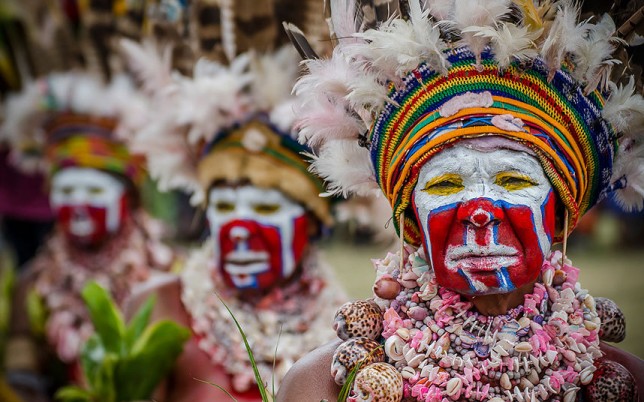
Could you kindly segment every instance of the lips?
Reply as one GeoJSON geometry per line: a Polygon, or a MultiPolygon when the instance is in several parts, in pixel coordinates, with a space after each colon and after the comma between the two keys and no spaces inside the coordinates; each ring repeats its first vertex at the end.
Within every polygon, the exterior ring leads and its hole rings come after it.
{"type": "Polygon", "coordinates": [[[247,251],[233,251],[227,254],[224,259],[224,270],[230,274],[243,277],[249,275],[260,273],[268,270],[270,263],[270,256],[267,252],[246,250],[247,251]]]}
{"type": "Polygon", "coordinates": [[[501,268],[514,266],[520,263],[520,253],[515,248],[503,245],[479,246],[462,245],[460,246],[452,246],[448,248],[446,258],[446,265],[448,269],[457,272],[459,269],[473,273],[485,274],[493,272],[501,268]]]}

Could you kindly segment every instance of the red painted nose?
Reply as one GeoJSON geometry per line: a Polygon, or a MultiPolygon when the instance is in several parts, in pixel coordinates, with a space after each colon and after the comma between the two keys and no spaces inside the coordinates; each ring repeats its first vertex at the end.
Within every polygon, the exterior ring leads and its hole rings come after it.
{"type": "Polygon", "coordinates": [[[461,205],[458,210],[457,217],[459,221],[481,228],[493,223],[500,221],[504,218],[504,213],[502,208],[496,205],[490,200],[486,198],[477,198],[466,202],[461,205]]]}

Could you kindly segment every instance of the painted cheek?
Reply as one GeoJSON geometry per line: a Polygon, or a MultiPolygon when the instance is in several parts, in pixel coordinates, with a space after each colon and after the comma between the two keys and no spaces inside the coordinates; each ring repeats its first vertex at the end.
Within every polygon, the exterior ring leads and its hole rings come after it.
{"type": "MultiPolygon", "coordinates": [[[[292,246],[293,259],[296,266],[299,264],[303,257],[305,249],[308,244],[309,240],[308,231],[308,219],[306,215],[302,215],[302,216],[295,218],[293,223],[294,227],[293,235],[292,246]]],[[[296,267],[292,267],[293,271],[296,267]]]]}
{"type": "Polygon", "coordinates": [[[69,242],[82,246],[94,246],[99,244],[108,237],[107,222],[108,210],[104,207],[98,207],[84,204],[82,205],[61,205],[57,210],[57,220],[69,242]]]}

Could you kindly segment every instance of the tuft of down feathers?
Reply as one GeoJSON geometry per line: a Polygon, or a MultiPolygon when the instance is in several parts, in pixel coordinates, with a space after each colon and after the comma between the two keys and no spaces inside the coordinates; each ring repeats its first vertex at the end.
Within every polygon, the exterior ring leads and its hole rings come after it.
{"type": "Polygon", "coordinates": [[[623,149],[619,154],[614,166],[612,180],[616,189],[614,193],[615,199],[623,210],[629,211],[640,210],[644,209],[644,144],[639,144],[638,146],[634,146],[630,149],[623,149]]]}
{"type": "Polygon", "coordinates": [[[611,123],[617,132],[630,136],[636,130],[640,130],[644,124],[644,100],[641,94],[636,94],[634,77],[631,76],[629,82],[625,85],[617,85],[611,82],[607,83],[611,92],[609,97],[606,102],[602,111],[602,116],[611,123]]]}
{"type": "Polygon", "coordinates": [[[322,147],[318,155],[311,155],[312,159],[310,171],[320,176],[328,183],[326,195],[341,195],[346,197],[350,194],[363,195],[370,195],[379,191],[368,150],[359,146],[355,140],[338,140],[329,142],[322,147]]]}
{"type": "Polygon", "coordinates": [[[513,60],[522,61],[534,58],[539,55],[535,47],[534,42],[541,34],[542,30],[531,31],[526,27],[519,27],[513,24],[507,23],[500,23],[497,29],[485,26],[473,26],[463,29],[463,32],[471,33],[476,37],[482,37],[489,38],[492,42],[492,49],[495,59],[498,63],[500,69],[505,69],[513,60]]]}

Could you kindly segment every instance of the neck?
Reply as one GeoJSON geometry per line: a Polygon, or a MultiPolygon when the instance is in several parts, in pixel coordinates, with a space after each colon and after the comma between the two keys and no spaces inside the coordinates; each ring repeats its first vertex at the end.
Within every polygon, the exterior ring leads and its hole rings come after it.
{"type": "Polygon", "coordinates": [[[531,282],[508,293],[473,296],[468,296],[468,299],[472,302],[479,313],[489,316],[493,316],[505,314],[511,309],[523,304],[525,295],[533,291],[534,286],[534,282],[531,282]]]}

